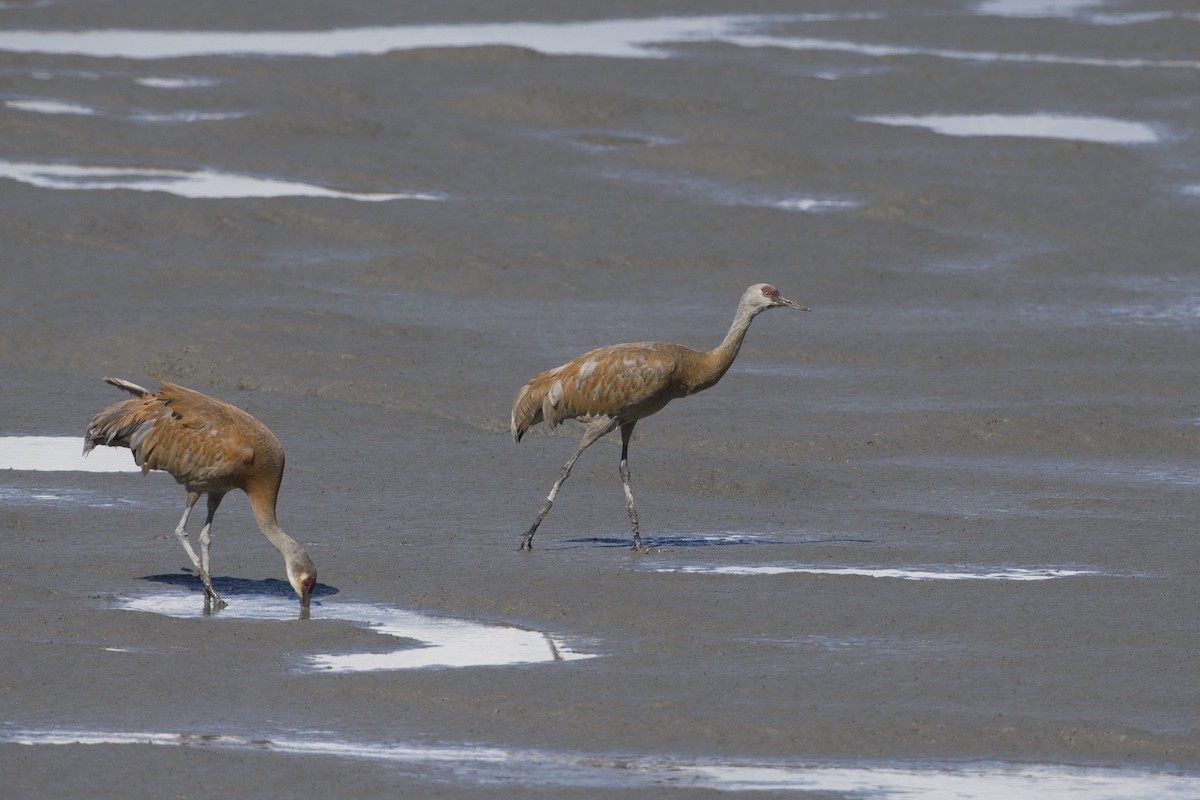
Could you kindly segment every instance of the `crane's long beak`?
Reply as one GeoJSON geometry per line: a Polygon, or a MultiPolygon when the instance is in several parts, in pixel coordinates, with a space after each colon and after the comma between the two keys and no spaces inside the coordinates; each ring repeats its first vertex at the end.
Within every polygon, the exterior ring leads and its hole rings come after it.
{"type": "Polygon", "coordinates": [[[781,296],[778,299],[781,304],[801,311],[810,311],[811,309],[781,296]]]}

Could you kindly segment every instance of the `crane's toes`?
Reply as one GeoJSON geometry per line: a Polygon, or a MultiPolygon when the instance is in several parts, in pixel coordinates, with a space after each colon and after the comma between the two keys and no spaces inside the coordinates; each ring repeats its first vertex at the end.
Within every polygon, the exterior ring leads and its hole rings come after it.
{"type": "Polygon", "coordinates": [[[214,592],[206,592],[205,599],[205,607],[207,611],[210,608],[214,610],[220,610],[225,608],[229,605],[221,597],[214,592]]]}

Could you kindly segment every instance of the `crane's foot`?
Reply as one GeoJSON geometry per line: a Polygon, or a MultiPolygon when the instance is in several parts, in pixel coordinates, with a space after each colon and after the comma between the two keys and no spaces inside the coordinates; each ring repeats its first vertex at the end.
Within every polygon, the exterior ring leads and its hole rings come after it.
{"type": "Polygon", "coordinates": [[[631,510],[631,517],[633,517],[633,540],[632,551],[638,553],[647,553],[651,552],[650,548],[643,545],[640,535],[640,530],[637,525],[636,517],[631,510]]]}
{"type": "Polygon", "coordinates": [[[527,552],[532,550],[532,543],[533,533],[529,532],[524,535],[519,549],[520,552],[527,552]]]}
{"type": "Polygon", "coordinates": [[[204,604],[204,613],[207,614],[213,611],[219,611],[227,607],[228,603],[214,593],[209,593],[206,589],[204,604]]]}
{"type": "Polygon", "coordinates": [[[207,571],[200,571],[199,575],[204,586],[205,592],[205,610],[213,609],[218,610],[225,608],[228,604],[216,592],[208,575],[207,571]]]}

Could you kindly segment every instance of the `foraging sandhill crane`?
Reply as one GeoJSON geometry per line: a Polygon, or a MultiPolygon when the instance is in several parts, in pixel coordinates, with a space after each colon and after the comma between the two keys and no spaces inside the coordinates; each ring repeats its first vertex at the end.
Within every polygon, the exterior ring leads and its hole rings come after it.
{"type": "Polygon", "coordinates": [[[528,428],[544,420],[552,429],[566,419],[579,419],[587,425],[581,440],[523,538],[520,550],[531,551],[533,537],[582,451],[619,426],[622,440],[619,470],[624,489],[633,536],[633,550],[644,553],[631,489],[627,459],[628,445],[636,422],[662,409],[670,400],[690,395],[715,385],[732,365],[753,318],[766,309],[785,306],[806,311],[805,307],[783,297],[773,285],[758,284],[748,287],[741,298],[732,324],[721,345],[705,353],[675,343],[653,342],[621,344],[592,350],[561,366],[536,375],[517,392],[511,411],[511,434],[518,443],[528,428]]]}
{"type": "Polygon", "coordinates": [[[156,393],[122,379],[108,377],[103,380],[135,396],[102,409],[88,424],[84,442],[84,456],[97,445],[128,447],[145,475],[152,469],[167,471],[186,489],[185,511],[175,531],[205,587],[207,605],[210,599],[220,608],[226,605],[213,588],[209,572],[209,548],[213,517],[226,493],[237,488],[245,492],[261,532],[284,558],[287,577],[306,611],[316,582],[316,568],[304,548],[280,528],[276,518],[276,502],[284,468],[284,452],[277,438],[263,423],[238,407],[157,377],[161,387],[156,393]],[[198,559],[185,529],[191,510],[202,494],[207,494],[207,516],[200,535],[201,555],[198,559]]]}

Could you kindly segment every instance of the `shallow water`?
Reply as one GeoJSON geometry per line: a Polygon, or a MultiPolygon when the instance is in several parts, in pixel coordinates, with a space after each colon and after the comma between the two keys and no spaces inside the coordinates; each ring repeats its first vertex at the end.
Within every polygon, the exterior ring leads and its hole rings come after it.
{"type": "Polygon", "coordinates": [[[971,580],[998,581],[1038,581],[1086,576],[1098,576],[1104,574],[1098,571],[1064,568],[1038,567],[1013,567],[998,569],[983,567],[966,570],[949,567],[926,567],[916,568],[795,565],[772,564],[759,566],[747,565],[725,565],[670,567],[660,567],[655,571],[666,572],[679,572],[688,574],[764,576],[792,574],[817,574],[843,576],[854,576],[922,581],[948,581],[971,580]]]}
{"type": "Polygon", "coordinates": [[[67,747],[117,744],[128,748],[171,747],[230,752],[249,751],[318,758],[384,763],[404,771],[418,766],[425,780],[431,767],[437,780],[469,780],[485,786],[503,784],[532,787],[661,789],[676,788],[740,792],[833,793],[838,795],[883,800],[920,796],[924,798],[1009,798],[1027,796],[1113,800],[1149,798],[1193,798],[1196,785],[1192,778],[1169,773],[1102,767],[1070,767],[1035,764],[980,763],[913,765],[898,763],[742,763],[540,751],[515,751],[486,747],[433,747],[402,743],[385,744],[330,740],[322,736],[240,736],[133,732],[0,730],[0,744],[67,747]]]}
{"type": "Polygon", "coordinates": [[[863,121],[899,126],[924,127],[941,134],[953,136],[1006,136],[1046,138],[1117,144],[1139,144],[1157,142],[1160,138],[1151,126],[1144,123],[1094,117],[1077,117],[1061,114],[1007,115],[947,115],[862,117],[863,121]]]}
{"type": "Polygon", "coordinates": [[[346,192],[292,180],[238,174],[210,169],[188,170],[132,167],[122,167],[0,161],[0,177],[26,183],[39,188],[74,190],[128,190],[165,193],[192,199],[270,198],[281,197],[314,197],[376,202],[396,200],[442,200],[442,196],[432,193],[364,193],[346,192]]]}
{"type": "MultiPolygon", "coordinates": [[[[334,673],[348,673],[433,667],[472,667],[528,664],[549,661],[569,661],[592,657],[591,654],[576,652],[546,633],[493,624],[489,625],[463,619],[435,617],[385,606],[324,600],[313,603],[309,618],[349,621],[379,634],[412,640],[412,644],[394,652],[314,654],[305,657],[296,669],[334,673]]],[[[292,598],[223,593],[230,605],[212,615],[213,620],[283,620],[296,618],[296,604],[292,598]]],[[[123,599],[118,606],[122,609],[184,619],[210,617],[196,594],[154,593],[123,599]]]]}
{"type": "Polygon", "coordinates": [[[141,472],[128,449],[99,447],[83,455],[83,436],[62,437],[54,436],[1,436],[0,441],[0,469],[28,471],[141,472]]]}

